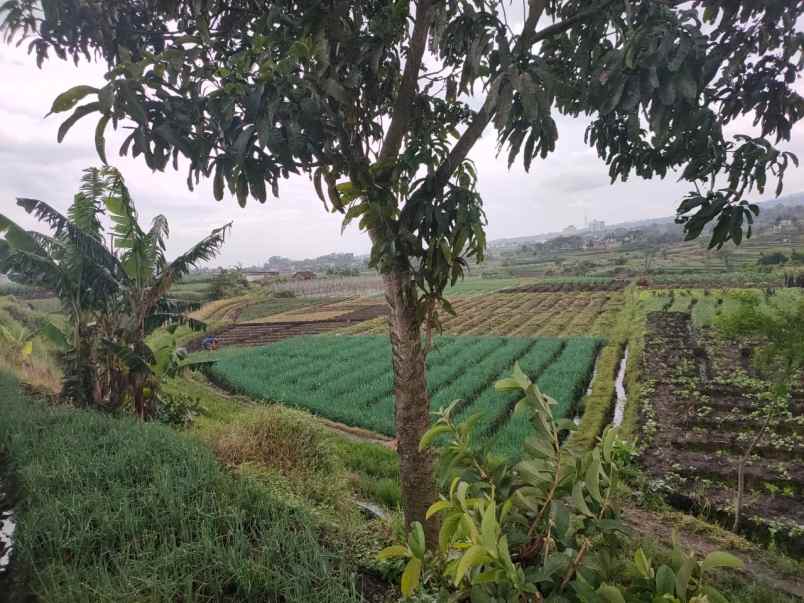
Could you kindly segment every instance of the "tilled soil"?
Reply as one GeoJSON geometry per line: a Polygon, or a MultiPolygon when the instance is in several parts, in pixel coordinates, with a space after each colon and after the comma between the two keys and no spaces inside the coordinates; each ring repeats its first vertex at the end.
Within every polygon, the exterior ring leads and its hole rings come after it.
{"type": "Polygon", "coordinates": [[[387,311],[386,306],[377,304],[370,306],[362,305],[350,310],[347,306],[343,314],[334,319],[320,320],[302,320],[260,323],[237,323],[226,326],[212,333],[206,334],[192,341],[187,347],[188,351],[193,352],[201,350],[203,339],[209,335],[214,335],[218,340],[220,346],[256,346],[265,345],[291,337],[302,335],[314,335],[328,332],[385,315],[387,311]]]}
{"type": "Polygon", "coordinates": [[[499,293],[539,293],[562,292],[584,292],[607,291],[620,291],[625,289],[629,281],[616,279],[608,282],[584,282],[552,283],[545,283],[526,285],[518,287],[503,289],[499,293]]]}
{"type": "MultiPolygon", "coordinates": [[[[644,376],[655,381],[654,391],[642,412],[642,427],[649,443],[640,458],[645,470],[668,495],[668,500],[680,507],[705,511],[728,526],[733,514],[738,461],[761,424],[762,416],[753,415],[763,404],[739,378],[742,373],[737,345],[725,350],[724,344],[693,330],[688,313],[657,312],[648,315],[648,329],[642,361],[644,376]]],[[[769,540],[773,538],[798,555],[804,554],[804,539],[800,528],[804,526],[804,403],[797,391],[788,413],[775,420],[746,465],[743,515],[745,532],[769,540]]]]}

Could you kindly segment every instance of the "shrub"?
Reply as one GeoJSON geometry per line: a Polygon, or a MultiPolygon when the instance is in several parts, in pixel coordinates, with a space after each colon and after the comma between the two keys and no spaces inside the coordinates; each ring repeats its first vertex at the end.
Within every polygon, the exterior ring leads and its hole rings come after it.
{"type": "Polygon", "coordinates": [[[785,264],[788,260],[787,256],[780,252],[776,252],[766,255],[762,255],[757,262],[759,265],[764,266],[778,265],[785,264]]]}
{"type": "Polygon", "coordinates": [[[250,286],[249,282],[241,272],[237,270],[231,270],[221,269],[212,280],[210,287],[210,295],[211,299],[216,300],[242,295],[250,286]]]}
{"type": "Polygon", "coordinates": [[[521,395],[517,410],[529,414],[535,434],[526,441],[524,459],[514,467],[475,447],[471,441],[472,419],[461,425],[454,424],[449,407],[421,440],[422,449],[441,438],[447,440],[441,450],[444,488],[441,497],[428,510],[427,517],[440,516],[441,524],[438,541],[427,551],[422,524],[413,523],[406,544],[388,547],[379,554],[380,559],[402,558],[405,564],[401,579],[402,594],[409,596],[422,589],[440,600],[605,602],[646,601],[724,601],[722,595],[706,583],[706,572],[717,567],[739,567],[741,562],[727,553],[714,552],[701,561],[678,550],[677,564],[654,569],[642,550],[637,551],[632,571],[622,575],[613,568],[612,560],[619,551],[617,535],[626,530],[617,517],[616,506],[621,483],[621,447],[611,426],[605,430],[598,447],[581,454],[562,448],[560,434],[573,426],[571,420],[554,421],[550,408],[555,402],[541,392],[516,365],[512,377],[497,382],[497,390],[521,395]],[[627,575],[638,575],[630,584],[621,584],[627,575]]]}
{"type": "Polygon", "coordinates": [[[346,495],[346,483],[343,466],[339,460],[330,434],[306,413],[277,406],[270,406],[254,409],[239,416],[237,420],[214,431],[211,437],[211,445],[217,457],[226,464],[233,467],[247,466],[261,470],[278,473],[287,479],[287,485],[296,493],[336,507],[342,504],[346,495]]]}

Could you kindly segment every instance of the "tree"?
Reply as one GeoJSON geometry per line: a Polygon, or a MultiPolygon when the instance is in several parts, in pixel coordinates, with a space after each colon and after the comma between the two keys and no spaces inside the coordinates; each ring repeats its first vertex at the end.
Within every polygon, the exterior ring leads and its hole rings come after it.
{"type": "MultiPolygon", "coordinates": [[[[529,0],[515,32],[507,15],[515,7],[495,0],[339,1],[266,2],[258,0],[153,0],[92,2],[64,0],[39,0],[8,0],[4,25],[8,40],[27,39],[40,65],[51,52],[62,58],[101,58],[109,67],[101,87],[77,86],[56,98],[53,112],[73,111],[59,129],[58,140],[84,115],[99,114],[95,138],[100,157],[105,158],[105,130],[126,120],[132,127],[120,151],[142,157],[153,170],[187,159],[189,187],[201,177],[212,177],[215,197],[222,199],[226,186],[242,205],[251,196],[264,203],[268,188],[278,196],[280,180],[294,173],[308,174],[326,208],[344,213],[344,225],[356,219],[372,240],[371,265],[382,273],[389,310],[403,499],[407,522],[422,520],[435,493],[430,455],[417,446],[429,423],[425,365],[430,327],[437,324],[437,309],[451,310],[443,290],[462,276],[468,258],[483,259],[485,218],[469,153],[486,129],[493,128],[510,164],[521,158],[526,169],[555,150],[558,114],[587,118],[586,140],[608,165],[611,179],[650,178],[676,172],[696,187],[677,208],[688,238],[695,238],[714,220],[712,246],[740,240],[759,209],[742,198],[750,190],[764,191],[768,172],[780,178],[795,157],[776,148],[803,114],[802,99],[794,90],[802,41],[794,26],[804,7],[788,0],[692,0],[684,4],[669,0],[529,0]],[[724,128],[743,115],[753,116],[760,133],[728,136],[724,128]]],[[[433,542],[434,524],[426,523],[428,542],[433,542]]]]}
{"type": "MultiPolygon", "coordinates": [[[[191,305],[166,297],[171,285],[202,261],[212,259],[223,244],[229,225],[216,229],[186,252],[169,263],[165,256],[165,242],[169,233],[167,220],[161,215],[154,218],[151,228],[145,232],[139,225],[136,211],[122,176],[115,168],[91,168],[85,171],[81,191],[76,196],[66,217],[44,202],[32,199],[18,199],[18,205],[48,224],[55,231],[52,237],[33,231],[26,231],[0,214],[0,232],[6,235],[0,242],[0,269],[20,283],[46,286],[56,292],[69,318],[72,335],[61,338],[69,342],[63,395],[81,404],[118,406],[128,398],[140,419],[149,416],[159,384],[153,375],[154,354],[144,340],[157,327],[187,324],[199,328],[204,325],[185,316],[191,305]],[[111,219],[114,250],[106,246],[98,214],[105,214],[111,219]]],[[[59,337],[58,330],[51,325],[50,332],[59,337]]]]}

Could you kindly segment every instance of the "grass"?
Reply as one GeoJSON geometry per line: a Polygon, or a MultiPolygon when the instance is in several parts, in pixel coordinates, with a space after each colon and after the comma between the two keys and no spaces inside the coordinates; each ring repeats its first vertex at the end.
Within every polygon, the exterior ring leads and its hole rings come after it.
{"type": "MultiPolygon", "coordinates": [[[[289,415],[291,419],[284,419],[292,428],[301,431],[312,429],[319,435],[326,435],[324,446],[333,452],[338,458],[337,464],[346,469],[344,479],[351,484],[355,496],[365,498],[394,510],[400,505],[399,467],[398,458],[393,450],[378,444],[354,440],[321,428],[314,416],[278,405],[268,407],[278,415],[289,415]]],[[[254,419],[259,420],[261,407],[256,407],[250,399],[228,395],[208,383],[201,374],[189,373],[182,377],[166,380],[162,388],[169,393],[183,393],[196,399],[204,412],[192,422],[192,432],[208,443],[216,441],[221,433],[226,433],[228,426],[235,425],[237,430],[254,419]]],[[[283,478],[293,492],[304,493],[304,485],[315,482],[306,479],[306,472],[300,472],[304,479],[302,484],[290,484],[286,473],[283,478]]],[[[270,462],[265,465],[269,470],[272,466],[270,462]]],[[[326,479],[331,481],[332,476],[327,474],[326,479]]],[[[317,438],[317,434],[305,437],[317,438]]],[[[274,444],[267,440],[268,447],[274,444]]],[[[253,457],[246,462],[254,462],[253,457]]]]}
{"type": "MultiPolygon", "coordinates": [[[[313,336],[290,339],[262,348],[243,350],[225,350],[218,354],[219,362],[210,369],[212,377],[230,388],[262,400],[268,400],[305,409],[332,420],[390,435],[394,435],[393,383],[389,342],[386,337],[313,336]]],[[[545,390],[562,402],[556,411],[562,415],[568,413],[582,392],[592,368],[600,340],[593,338],[572,338],[558,357],[565,341],[552,338],[483,337],[438,337],[428,360],[428,381],[433,412],[456,399],[464,399],[463,413],[480,411],[488,416],[485,427],[491,429],[495,424],[494,418],[503,414],[509,401],[493,390],[494,382],[509,372],[516,361],[520,361],[524,370],[539,379],[545,390]]]]}
{"type": "Polygon", "coordinates": [[[20,500],[17,509],[18,522],[15,564],[29,579],[28,586],[40,599],[53,602],[94,601],[358,601],[349,567],[342,552],[322,543],[320,532],[304,509],[293,508],[275,498],[254,479],[233,477],[222,469],[210,451],[200,443],[166,428],[64,407],[53,408],[20,395],[15,379],[0,375],[0,444],[10,459],[20,500]]]}

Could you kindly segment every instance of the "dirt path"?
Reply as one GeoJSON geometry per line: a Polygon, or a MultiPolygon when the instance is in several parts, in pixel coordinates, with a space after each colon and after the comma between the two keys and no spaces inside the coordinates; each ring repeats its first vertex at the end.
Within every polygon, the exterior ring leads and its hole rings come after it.
{"type": "MultiPolygon", "coordinates": [[[[337,422],[311,414],[311,418],[328,430],[352,440],[375,444],[396,450],[396,440],[382,434],[337,422]]],[[[231,393],[209,380],[195,382],[202,383],[217,395],[227,400],[236,402],[245,407],[251,408],[264,404],[244,395],[231,393]]]]}
{"type": "Polygon", "coordinates": [[[703,523],[681,513],[659,513],[631,507],[623,510],[624,519],[635,532],[669,547],[672,540],[672,531],[676,529],[682,546],[703,556],[715,550],[726,550],[744,561],[745,566],[741,573],[751,579],[765,584],[773,589],[804,600],[804,582],[800,577],[790,574],[785,574],[762,559],[763,551],[744,539],[724,530],[724,534],[721,539],[702,530],[703,523]]]}

